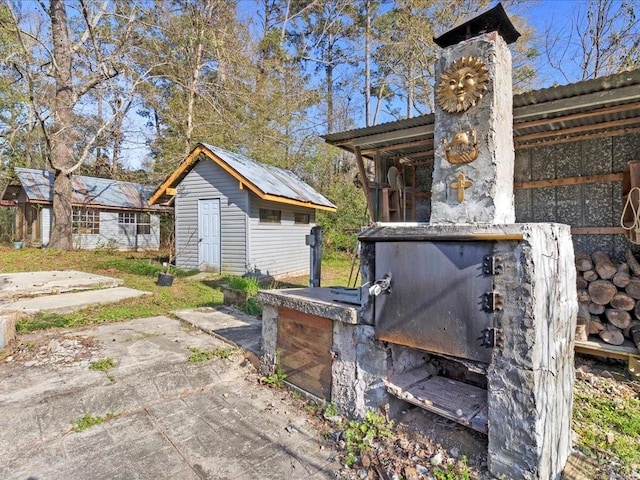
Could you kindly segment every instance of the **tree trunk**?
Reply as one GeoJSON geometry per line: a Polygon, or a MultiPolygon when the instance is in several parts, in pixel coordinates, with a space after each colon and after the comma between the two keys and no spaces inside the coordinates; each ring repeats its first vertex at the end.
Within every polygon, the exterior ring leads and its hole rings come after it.
{"type": "Polygon", "coordinates": [[[589,311],[588,304],[580,302],[578,304],[577,323],[580,324],[586,324],[590,321],[591,315],[589,311]]]}
{"type": "Polygon", "coordinates": [[[587,281],[583,276],[582,274],[578,274],[576,278],[576,287],[578,291],[581,290],[586,290],[588,286],[588,282],[587,281]]]}
{"type": "Polygon", "coordinates": [[[627,249],[625,255],[627,263],[630,269],[633,273],[635,275],[640,276],[640,264],[635,257],[631,249],[627,249]]]}
{"type": "Polygon", "coordinates": [[[599,277],[596,271],[594,270],[590,270],[583,272],[583,276],[586,281],[591,282],[592,282],[599,279],[599,277]]]}
{"type": "Polygon", "coordinates": [[[616,293],[610,302],[611,307],[622,310],[629,311],[633,310],[635,306],[635,300],[631,297],[624,293],[620,292],[616,293]]]}
{"type": "Polygon", "coordinates": [[[630,273],[629,269],[628,264],[623,262],[623,263],[618,264],[616,274],[612,278],[612,282],[619,288],[625,288],[628,284],[630,280],[630,273]]]}
{"type": "Polygon", "coordinates": [[[604,313],[606,308],[605,305],[601,305],[591,302],[588,307],[589,312],[593,315],[600,315],[604,313]]]}
{"type": "Polygon", "coordinates": [[[610,324],[604,324],[605,328],[599,334],[600,338],[606,343],[613,345],[621,345],[624,341],[624,337],[621,331],[616,327],[610,324]]]}
{"type": "Polygon", "coordinates": [[[595,280],[589,284],[588,291],[592,301],[593,302],[600,305],[604,305],[608,304],[617,292],[617,288],[608,280],[595,280]]]}
{"type": "Polygon", "coordinates": [[[640,321],[636,320],[633,320],[627,328],[623,329],[623,335],[627,338],[631,339],[631,332],[630,330],[634,327],[640,327],[640,321]]]}
{"type": "Polygon", "coordinates": [[[591,300],[588,292],[585,288],[585,290],[578,290],[577,295],[579,304],[580,303],[587,303],[587,304],[591,303],[591,300]]]}
{"type": "Polygon", "coordinates": [[[609,256],[605,252],[601,251],[596,251],[592,253],[592,258],[595,265],[595,269],[601,279],[611,279],[615,274],[618,270],[615,264],[611,260],[609,256]]]}
{"type": "Polygon", "coordinates": [[[575,259],[576,269],[581,272],[587,271],[588,270],[592,270],[594,267],[591,257],[586,252],[582,251],[575,251],[575,259]]]}
{"type": "Polygon", "coordinates": [[[587,330],[589,335],[596,335],[598,334],[605,329],[604,325],[598,316],[592,315],[587,330]]]}
{"type": "Polygon", "coordinates": [[[634,325],[630,327],[629,331],[629,335],[631,339],[635,345],[638,350],[640,350],[640,325],[634,325]]]}
{"type": "Polygon", "coordinates": [[[630,280],[630,283],[625,287],[625,291],[628,295],[637,300],[640,299],[640,277],[633,276],[630,280]]]}
{"type": "Polygon", "coordinates": [[[631,323],[631,316],[628,311],[609,308],[604,312],[609,323],[617,327],[621,330],[628,327],[631,323]]]}
{"type": "Polygon", "coordinates": [[[72,212],[71,197],[72,193],[71,172],[75,162],[72,148],[74,141],[72,132],[73,120],[73,101],[72,60],[71,43],[68,32],[67,18],[64,0],[50,0],[51,33],[53,42],[54,73],[56,89],[52,105],[52,128],[50,138],[51,151],[49,161],[54,170],[53,199],[53,221],[50,240],[50,247],[55,249],[69,250],[73,248],[72,235],[72,212]]]}

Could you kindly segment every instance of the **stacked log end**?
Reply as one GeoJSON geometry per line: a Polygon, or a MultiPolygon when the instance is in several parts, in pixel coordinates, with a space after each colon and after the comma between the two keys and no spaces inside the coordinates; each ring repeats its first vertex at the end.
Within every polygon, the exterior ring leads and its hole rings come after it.
{"type": "Polygon", "coordinates": [[[579,250],[575,254],[577,274],[578,318],[577,340],[584,340],[590,335],[598,335],[604,342],[614,345],[621,345],[625,339],[632,340],[640,350],[640,264],[631,250],[626,251],[625,262],[614,261],[604,251],[595,251],[591,255],[579,250]]]}

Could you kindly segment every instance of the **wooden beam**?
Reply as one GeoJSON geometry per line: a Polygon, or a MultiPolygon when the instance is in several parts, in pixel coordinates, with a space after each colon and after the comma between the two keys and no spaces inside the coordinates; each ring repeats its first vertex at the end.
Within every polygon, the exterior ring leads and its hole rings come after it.
{"type": "Polygon", "coordinates": [[[370,221],[373,221],[374,215],[373,205],[372,205],[368,179],[365,168],[363,159],[360,148],[356,146],[354,148],[354,152],[356,156],[356,161],[358,168],[365,195],[365,198],[370,221]]]}
{"type": "Polygon", "coordinates": [[[426,125],[403,129],[377,134],[360,137],[353,140],[353,145],[357,147],[361,147],[365,145],[373,145],[382,142],[388,142],[398,140],[404,140],[413,137],[424,136],[429,134],[433,134],[434,128],[433,124],[426,125]]]}
{"type": "Polygon", "coordinates": [[[623,172],[617,173],[574,177],[570,177],[522,182],[514,182],[514,189],[527,189],[574,185],[600,183],[608,183],[618,181],[622,181],[623,172]]]}
{"type": "Polygon", "coordinates": [[[166,195],[173,196],[175,196],[177,192],[177,189],[172,187],[168,187],[166,190],[166,195]]]}
{"type": "Polygon", "coordinates": [[[321,205],[309,202],[300,201],[280,196],[268,194],[264,194],[259,197],[264,200],[284,204],[304,207],[314,209],[335,212],[337,208],[328,206],[321,205]]]}
{"type": "Polygon", "coordinates": [[[377,153],[384,153],[384,152],[396,150],[400,148],[411,148],[425,146],[433,146],[433,138],[429,139],[423,140],[418,140],[410,142],[406,142],[392,145],[389,146],[370,149],[365,149],[361,150],[361,154],[365,155],[377,153]]]}
{"type": "Polygon", "coordinates": [[[624,234],[626,230],[621,227],[571,227],[571,233],[574,235],[603,235],[624,234]]]}

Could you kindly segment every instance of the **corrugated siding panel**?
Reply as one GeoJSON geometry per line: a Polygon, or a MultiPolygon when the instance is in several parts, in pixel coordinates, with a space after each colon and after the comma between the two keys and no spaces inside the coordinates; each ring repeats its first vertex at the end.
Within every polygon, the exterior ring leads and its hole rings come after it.
{"type": "Polygon", "coordinates": [[[247,192],[240,189],[237,181],[212,161],[206,160],[200,162],[189,172],[178,186],[175,204],[176,248],[176,265],[181,268],[190,269],[199,269],[198,242],[198,199],[220,199],[221,232],[221,267],[223,272],[241,275],[246,272],[246,216],[247,192]]]}
{"type": "Polygon", "coordinates": [[[297,273],[309,273],[309,248],[305,243],[305,237],[315,224],[315,210],[264,201],[251,193],[250,238],[250,259],[249,264],[251,268],[265,275],[278,276],[297,273]],[[259,223],[259,208],[276,209],[282,211],[281,224],[259,223]],[[294,224],[294,212],[310,214],[310,223],[306,225],[294,224]]]}

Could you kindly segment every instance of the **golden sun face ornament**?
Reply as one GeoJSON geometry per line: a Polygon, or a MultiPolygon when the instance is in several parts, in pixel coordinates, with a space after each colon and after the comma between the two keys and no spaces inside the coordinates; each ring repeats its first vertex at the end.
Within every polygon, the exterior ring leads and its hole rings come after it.
{"type": "Polygon", "coordinates": [[[467,57],[463,57],[455,61],[444,71],[436,88],[436,100],[441,108],[445,111],[451,113],[457,113],[465,111],[476,104],[478,100],[482,97],[487,88],[489,79],[488,69],[480,59],[471,56],[467,57]]]}

